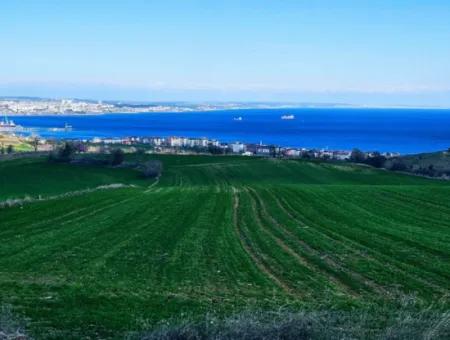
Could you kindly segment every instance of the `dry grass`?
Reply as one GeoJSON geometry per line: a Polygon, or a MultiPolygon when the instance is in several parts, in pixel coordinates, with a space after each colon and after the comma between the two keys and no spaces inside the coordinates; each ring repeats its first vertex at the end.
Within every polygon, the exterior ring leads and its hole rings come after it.
{"type": "Polygon", "coordinates": [[[246,312],[223,319],[209,316],[198,322],[185,322],[178,324],[169,322],[150,332],[130,337],[145,340],[167,339],[192,340],[204,340],[209,339],[222,340],[241,339],[252,340],[281,339],[285,340],[320,339],[378,339],[382,340],[395,339],[450,339],[450,313],[427,310],[417,311],[401,310],[384,315],[368,311],[345,312],[341,311],[323,311],[293,312],[280,310],[275,312],[246,312]]]}
{"type": "Polygon", "coordinates": [[[0,310],[0,340],[29,339],[25,331],[25,322],[17,317],[13,312],[11,306],[7,305],[3,305],[0,310]]]}

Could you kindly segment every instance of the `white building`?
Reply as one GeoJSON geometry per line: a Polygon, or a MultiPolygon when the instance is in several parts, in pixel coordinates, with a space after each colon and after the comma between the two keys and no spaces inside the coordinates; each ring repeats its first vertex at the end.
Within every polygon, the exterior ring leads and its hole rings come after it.
{"type": "Polygon", "coordinates": [[[245,144],[239,142],[235,142],[235,143],[230,144],[230,147],[233,153],[242,153],[246,151],[245,144]]]}

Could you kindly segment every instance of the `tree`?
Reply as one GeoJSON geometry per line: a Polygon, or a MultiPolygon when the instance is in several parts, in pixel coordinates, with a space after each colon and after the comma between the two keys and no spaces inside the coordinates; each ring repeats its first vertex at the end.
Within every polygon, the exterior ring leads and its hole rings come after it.
{"type": "Polygon", "coordinates": [[[388,170],[397,171],[403,171],[407,170],[407,166],[402,159],[398,158],[394,159],[388,161],[390,162],[386,162],[386,167],[388,170]]]}
{"type": "Polygon", "coordinates": [[[63,162],[69,162],[72,160],[76,150],[73,144],[69,142],[65,142],[62,147],[58,149],[57,153],[52,153],[48,156],[50,161],[63,162]]]}
{"type": "Polygon", "coordinates": [[[34,149],[35,152],[37,152],[39,141],[40,140],[36,137],[34,137],[32,141],[32,145],[34,149]]]}
{"type": "Polygon", "coordinates": [[[350,157],[350,161],[357,163],[363,163],[366,159],[366,154],[360,150],[355,148],[356,149],[353,149],[350,157]]]}
{"type": "Polygon", "coordinates": [[[223,153],[223,149],[217,146],[211,145],[209,145],[208,148],[208,152],[214,155],[224,154],[223,153]]]}
{"type": "Polygon", "coordinates": [[[122,149],[120,148],[116,148],[118,149],[114,149],[111,154],[112,154],[112,158],[111,163],[114,167],[115,166],[122,164],[124,160],[124,153],[122,149]]]}
{"type": "Polygon", "coordinates": [[[149,178],[154,178],[159,177],[162,173],[163,169],[163,165],[161,161],[157,160],[151,160],[144,163],[142,171],[144,177],[149,178]]]}
{"type": "Polygon", "coordinates": [[[60,149],[59,155],[61,160],[70,161],[73,157],[76,151],[75,147],[72,143],[68,142],[65,142],[63,148],[60,149]]]}
{"type": "Polygon", "coordinates": [[[7,154],[10,154],[14,152],[14,147],[12,145],[8,145],[6,150],[7,154]]]}
{"type": "Polygon", "coordinates": [[[365,163],[377,168],[382,168],[384,165],[386,161],[386,157],[382,156],[379,152],[374,152],[372,156],[366,159],[365,163]]]}

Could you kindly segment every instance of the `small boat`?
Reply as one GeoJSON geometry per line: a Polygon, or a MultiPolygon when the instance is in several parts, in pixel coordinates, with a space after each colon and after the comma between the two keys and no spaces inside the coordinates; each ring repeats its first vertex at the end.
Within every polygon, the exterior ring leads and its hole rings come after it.
{"type": "Polygon", "coordinates": [[[241,121],[244,119],[240,116],[238,117],[234,117],[233,120],[236,121],[241,121]]]}
{"type": "Polygon", "coordinates": [[[72,125],[70,125],[67,123],[65,123],[64,130],[67,131],[71,131],[73,129],[72,125]]]}
{"type": "Polygon", "coordinates": [[[296,117],[292,114],[288,114],[290,115],[282,115],[281,118],[283,120],[294,120],[295,118],[296,117]]]}

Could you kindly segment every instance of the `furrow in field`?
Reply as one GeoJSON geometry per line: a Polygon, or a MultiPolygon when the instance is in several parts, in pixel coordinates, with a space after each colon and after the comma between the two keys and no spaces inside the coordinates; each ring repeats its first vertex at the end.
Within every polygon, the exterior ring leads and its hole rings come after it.
{"type": "MultiPolygon", "coordinates": [[[[268,191],[268,192],[273,198],[280,210],[285,214],[293,221],[297,224],[297,233],[300,229],[305,238],[307,235],[318,240],[323,239],[326,244],[330,246],[330,250],[316,249],[310,246],[311,252],[316,253],[319,257],[329,261],[331,265],[344,271],[351,277],[355,278],[360,284],[368,286],[372,290],[383,296],[389,295],[387,289],[369,277],[358,272],[350,268],[340,256],[332,251],[331,248],[338,249],[345,249],[347,254],[351,254],[356,257],[366,255],[364,251],[357,251],[344,242],[323,233],[310,223],[306,223],[295,216],[293,214],[291,210],[285,206],[287,202],[282,203],[276,195],[268,191]],[[344,269],[345,264],[348,268],[344,269]]],[[[287,230],[293,238],[303,242],[298,234],[287,230]]]]}
{"type": "MultiPolygon", "coordinates": [[[[354,223],[358,214],[352,214],[353,223],[349,224],[338,217],[340,230],[348,237],[352,239],[356,242],[363,245],[368,249],[375,251],[376,256],[384,258],[382,260],[390,264],[392,269],[396,267],[396,272],[400,272],[410,278],[407,281],[403,280],[403,284],[407,284],[411,281],[416,281],[421,286],[425,285],[435,290],[442,291],[440,287],[442,284],[442,278],[438,279],[439,285],[431,283],[433,273],[428,271],[424,265],[413,265],[405,260],[405,255],[412,255],[421,252],[413,248],[405,253],[406,244],[399,245],[389,238],[384,237],[373,232],[372,228],[379,228],[379,225],[374,225],[370,219],[365,218],[363,223],[354,223]],[[394,251],[400,250],[401,254],[391,254],[394,251]],[[425,281],[423,277],[427,271],[427,278],[425,281]],[[371,227],[368,232],[367,225],[368,223],[371,227]],[[356,234],[357,238],[355,239],[356,234]]],[[[348,211],[353,209],[358,210],[351,204],[342,206],[342,200],[331,200],[332,196],[327,195],[327,211],[334,211],[335,213],[341,211],[348,211]],[[329,209],[334,206],[334,208],[329,209]]],[[[317,193],[310,192],[308,198],[313,198],[317,193]]],[[[348,201],[352,201],[349,197],[348,201]]]]}
{"type": "Polygon", "coordinates": [[[372,229],[381,236],[387,238],[391,239],[398,243],[403,243],[406,245],[401,248],[419,249],[425,253],[433,256],[428,265],[431,269],[436,260],[448,260],[449,244],[450,240],[443,231],[450,226],[445,225],[445,218],[439,218],[437,211],[435,217],[426,219],[420,207],[412,205],[404,205],[396,206],[385,197],[373,201],[371,206],[368,206],[366,202],[347,203],[361,212],[361,215],[366,214],[371,222],[377,221],[377,223],[372,229]],[[382,215],[378,214],[374,211],[375,207],[382,209],[386,212],[382,215]],[[383,228],[379,227],[383,224],[383,228]]]}
{"type": "MultiPolygon", "coordinates": [[[[302,256],[291,248],[282,238],[276,235],[266,226],[260,213],[260,209],[256,205],[255,199],[249,194],[251,198],[252,211],[258,225],[261,230],[270,238],[275,241],[278,246],[285,252],[291,256],[296,259],[299,265],[304,267],[310,271],[308,277],[305,277],[305,281],[311,281],[318,286],[323,286],[323,282],[321,282],[314,276],[315,269],[308,261],[308,259],[302,256]]],[[[244,189],[248,192],[252,190],[249,187],[244,189]]],[[[307,248],[308,247],[305,243],[304,247],[307,248]]]]}
{"type": "MultiPolygon", "coordinates": [[[[107,261],[118,255],[122,250],[131,244],[135,241],[143,236],[142,232],[151,227],[154,222],[161,218],[161,216],[155,216],[151,219],[146,220],[145,222],[141,222],[142,218],[138,218],[135,214],[134,219],[129,219],[121,224],[122,228],[130,227],[126,233],[120,232],[118,236],[113,235],[113,231],[108,232],[108,243],[112,244],[107,251],[103,253],[98,257],[94,260],[93,260],[89,266],[91,269],[96,270],[102,267],[106,266],[107,261]],[[115,236],[118,240],[111,239],[115,236]]],[[[84,244],[85,248],[89,244],[84,244]]]]}
{"type": "MultiPolygon", "coordinates": [[[[356,240],[351,228],[340,222],[339,225],[340,232],[335,231],[331,228],[327,228],[305,216],[306,215],[299,216],[297,208],[291,205],[294,200],[290,199],[291,203],[286,202],[287,197],[279,197],[280,208],[289,213],[292,218],[302,225],[312,229],[320,235],[329,240],[330,244],[335,243],[340,247],[347,250],[352,255],[358,257],[363,257],[377,266],[379,273],[390,273],[401,276],[397,279],[403,284],[415,283],[415,286],[428,287],[434,291],[445,293],[440,285],[433,284],[426,280],[416,274],[412,274],[411,267],[402,263],[383,253],[377,248],[373,249],[373,238],[369,235],[367,235],[372,241],[361,239],[362,235],[358,233],[358,237],[356,240]]],[[[388,277],[385,281],[384,285],[392,284],[394,277],[388,277]]],[[[371,279],[378,282],[381,278],[379,276],[375,276],[371,279]]]]}
{"type": "MultiPolygon", "coordinates": [[[[409,265],[418,266],[431,275],[437,275],[442,277],[443,272],[434,270],[435,264],[448,260],[447,252],[444,250],[438,250],[434,247],[427,244],[428,238],[426,234],[422,235],[419,243],[417,236],[421,235],[417,229],[414,234],[416,238],[412,240],[412,232],[402,230],[401,224],[397,223],[395,216],[391,216],[389,219],[384,216],[379,216],[382,214],[374,213],[373,209],[377,208],[378,201],[373,199],[371,209],[364,204],[358,204],[353,202],[354,198],[347,197],[345,201],[345,209],[360,213],[359,216],[365,216],[365,223],[371,227],[370,231],[377,235],[378,240],[384,239],[387,243],[391,240],[398,244],[402,244],[400,248],[404,251],[406,249],[411,249],[408,253],[404,255],[401,262],[409,265]],[[417,253],[419,250],[421,253],[431,255],[426,258],[416,259],[414,256],[412,259],[410,255],[417,253]]],[[[338,202],[341,196],[337,197],[333,194],[329,193],[328,197],[335,197],[334,202],[338,202]]],[[[360,224],[354,223],[355,228],[361,229],[360,224]]],[[[429,234],[431,231],[424,231],[429,234]]]]}
{"type": "MultiPolygon", "coordinates": [[[[42,204],[40,206],[41,210],[36,211],[36,213],[31,216],[39,216],[39,218],[34,218],[33,221],[38,220],[40,221],[30,223],[30,215],[28,211],[22,220],[8,221],[15,227],[8,229],[0,235],[3,237],[14,235],[19,231],[28,235],[26,236],[32,236],[46,231],[50,225],[56,224],[69,218],[82,215],[87,211],[91,211],[93,207],[80,201],[79,202],[81,207],[73,210],[68,201],[64,201],[68,204],[68,208],[59,204],[58,208],[63,208],[62,211],[58,210],[54,218],[55,212],[48,214],[48,212],[52,212],[51,208],[47,204],[43,210],[42,204]],[[63,212],[68,210],[69,207],[69,212],[63,212]],[[40,215],[45,214],[44,217],[40,215]]],[[[106,198],[96,202],[96,206],[101,207],[105,207],[116,202],[112,199],[106,198]]],[[[71,199],[70,204],[73,203],[71,199]]]]}
{"type": "Polygon", "coordinates": [[[403,192],[391,188],[387,189],[386,187],[385,191],[392,195],[398,196],[400,202],[404,200],[410,201],[414,201],[420,205],[425,206],[445,212],[448,215],[450,215],[450,206],[447,201],[450,194],[450,188],[448,187],[428,188],[426,189],[433,193],[433,200],[426,199],[423,195],[423,187],[418,187],[419,192],[413,188],[409,187],[410,189],[407,195],[403,192]],[[415,196],[419,193],[419,197],[415,196]]]}
{"type": "MultiPolygon", "coordinates": [[[[73,219],[63,221],[59,220],[50,224],[43,222],[45,223],[38,232],[26,232],[26,238],[20,242],[20,246],[15,247],[15,254],[17,255],[24,256],[29,252],[33,251],[34,247],[41,247],[46,244],[49,237],[55,238],[59,234],[64,234],[66,229],[64,226],[72,225],[80,233],[84,233],[83,225],[83,221],[90,224],[93,218],[97,218],[101,216],[100,212],[109,211],[119,205],[136,198],[133,197],[129,197],[118,201],[110,201],[101,207],[93,211],[91,206],[89,209],[83,210],[89,212],[84,213],[73,219]],[[43,242],[39,242],[40,239],[43,242]]],[[[69,239],[66,237],[61,237],[60,242],[65,242],[69,239]]],[[[14,254],[8,253],[10,254],[2,254],[5,256],[14,256],[14,254]]],[[[97,222],[97,226],[101,224],[101,222],[97,222]]],[[[72,233],[70,237],[76,235],[72,233]]],[[[73,214],[69,215],[73,217],[73,214]]]]}
{"type": "Polygon", "coordinates": [[[148,193],[154,191],[155,185],[156,187],[159,183],[160,179],[160,177],[157,177],[155,181],[150,185],[148,186],[144,192],[144,193],[148,193]]]}
{"type": "Polygon", "coordinates": [[[259,195],[256,190],[249,188],[253,195],[255,201],[258,205],[258,210],[261,212],[260,221],[263,226],[261,219],[266,219],[275,227],[272,231],[268,228],[264,228],[283,248],[296,258],[300,258],[308,267],[311,271],[321,273],[322,277],[331,282],[343,292],[352,295],[359,295],[361,290],[374,290],[380,293],[386,293],[383,288],[375,284],[365,277],[344,267],[329,254],[322,253],[312,248],[308,243],[301,239],[284,225],[269,213],[263,200],[259,195]],[[282,237],[280,238],[274,235],[275,230],[282,237]],[[286,243],[293,243],[293,246],[290,246],[286,243]]]}
{"type": "Polygon", "coordinates": [[[275,275],[270,268],[265,264],[263,259],[258,255],[258,251],[252,243],[250,239],[246,236],[242,229],[244,229],[238,219],[239,201],[239,195],[237,189],[233,188],[233,222],[236,235],[240,241],[241,245],[245,251],[252,260],[256,267],[277,286],[282,289],[285,293],[289,295],[293,295],[292,289],[284,282],[275,275]]]}
{"type": "Polygon", "coordinates": [[[389,190],[385,189],[376,196],[378,204],[383,205],[383,208],[399,217],[403,220],[414,224],[414,226],[422,229],[431,230],[441,230],[445,227],[450,227],[450,211],[447,212],[438,205],[435,206],[431,205],[423,204],[420,199],[415,199],[408,195],[398,192],[398,190],[389,190]],[[439,221],[438,225],[435,224],[439,221]]]}
{"type": "Polygon", "coordinates": [[[46,200],[36,201],[21,207],[17,207],[5,210],[0,210],[0,213],[11,216],[11,218],[5,220],[3,226],[7,227],[9,223],[14,223],[15,228],[19,228],[23,227],[30,228],[35,228],[47,222],[56,222],[69,216],[75,214],[77,214],[93,206],[99,206],[106,202],[111,202],[128,194],[122,190],[116,190],[113,192],[106,193],[101,190],[94,190],[89,192],[85,192],[83,196],[85,200],[77,200],[75,196],[70,195],[65,198],[65,194],[61,195],[58,199],[51,201],[46,200]],[[31,224],[30,222],[29,216],[36,216],[37,214],[40,217],[38,222],[36,222],[36,217],[31,224]],[[66,202],[65,206],[61,202],[66,202]],[[92,201],[95,196],[96,200],[92,201]],[[67,210],[72,210],[68,212],[67,210]]]}
{"type": "MultiPolygon", "coordinates": [[[[374,205],[380,206],[383,210],[383,215],[379,217],[393,217],[396,221],[408,223],[411,227],[415,228],[426,229],[426,231],[441,231],[445,227],[450,227],[450,213],[445,213],[445,211],[437,206],[427,206],[423,204],[418,200],[413,199],[409,194],[412,190],[411,186],[407,188],[408,194],[402,193],[403,190],[383,187],[369,192],[362,190],[356,190],[345,192],[343,191],[338,194],[344,196],[352,201],[357,200],[358,205],[364,206],[375,211],[374,205]],[[367,194],[370,194],[371,200],[367,200],[367,194]]],[[[422,187],[422,195],[428,194],[428,190],[422,187]]]]}

